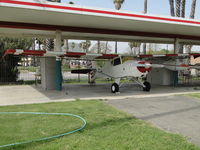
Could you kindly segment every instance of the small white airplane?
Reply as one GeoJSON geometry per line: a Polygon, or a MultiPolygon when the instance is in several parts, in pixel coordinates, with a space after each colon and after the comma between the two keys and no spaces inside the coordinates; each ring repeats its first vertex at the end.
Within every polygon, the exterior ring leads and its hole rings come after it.
{"type": "Polygon", "coordinates": [[[114,93],[119,92],[119,89],[122,84],[120,82],[122,78],[126,78],[131,80],[135,82],[140,85],[143,89],[143,91],[150,91],[151,89],[151,84],[147,81],[147,77],[148,73],[153,69],[151,68],[165,68],[174,71],[186,70],[192,68],[198,69],[193,66],[188,65],[184,62],[178,61],[176,59],[172,60],[168,60],[161,63],[153,63],[149,61],[143,60],[133,60],[128,59],[127,60],[125,56],[118,56],[106,61],[106,62],[103,67],[99,68],[96,67],[95,63],[92,63],[88,69],[83,69],[73,70],[70,72],[75,73],[86,73],[90,74],[90,83],[95,83],[95,80],[99,78],[111,78],[115,80],[115,81],[111,86],[111,92],[114,93]]]}
{"type": "MultiPolygon", "coordinates": [[[[122,56],[115,54],[96,54],[76,52],[50,52],[42,51],[22,50],[7,50],[4,55],[12,54],[23,55],[51,56],[64,57],[67,59],[78,60],[88,60],[89,63],[87,69],[73,69],[70,73],[89,74],[90,78],[90,83],[95,83],[96,78],[105,78],[103,77],[115,79],[114,80],[116,81],[111,85],[111,93],[115,93],[119,92],[119,89],[122,84],[120,82],[122,78],[126,78],[134,81],[138,84],[143,88],[143,91],[150,91],[151,89],[151,84],[147,81],[147,77],[148,73],[153,69],[151,68],[165,68],[173,71],[177,71],[191,69],[200,69],[200,67],[198,66],[194,66],[190,65],[183,61],[178,61],[171,56],[166,55],[160,56],[162,55],[157,55],[149,57],[149,54],[147,60],[143,60],[141,59],[145,59],[144,55],[140,55],[136,58],[129,56],[122,56]],[[104,66],[98,68],[95,64],[95,60],[103,60],[101,59],[107,60],[104,65],[104,66]],[[163,61],[156,63],[151,60],[150,62],[150,58],[155,58],[162,57],[168,57],[169,58],[165,60],[161,59],[163,61]]],[[[173,56],[177,57],[181,57],[183,56],[178,56],[178,54],[174,54],[173,56]]],[[[197,54],[190,54],[187,56],[195,55],[197,54]]],[[[197,55],[200,56],[200,54],[197,55]]]]}
{"type": "Polygon", "coordinates": [[[111,92],[114,93],[119,92],[119,88],[121,85],[120,80],[123,78],[131,79],[143,87],[143,91],[150,91],[151,87],[151,85],[146,79],[148,72],[151,71],[152,67],[152,66],[149,62],[145,61],[141,61],[131,60],[123,61],[122,57],[120,56],[118,57],[108,61],[106,61],[105,65],[101,68],[93,69],[91,72],[91,83],[95,83],[95,80],[98,78],[102,78],[106,77],[107,78],[111,78],[115,80],[115,81],[111,86],[111,92]]]}

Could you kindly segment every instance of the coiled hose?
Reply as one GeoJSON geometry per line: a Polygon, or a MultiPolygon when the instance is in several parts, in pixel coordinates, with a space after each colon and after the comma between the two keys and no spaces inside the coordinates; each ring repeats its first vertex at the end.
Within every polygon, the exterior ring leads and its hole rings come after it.
{"type": "Polygon", "coordinates": [[[13,144],[0,145],[0,148],[3,148],[13,146],[24,144],[26,144],[34,142],[44,141],[53,139],[61,137],[67,135],[77,132],[85,128],[86,124],[86,120],[83,118],[77,115],[72,114],[68,113],[53,113],[37,112],[0,112],[0,115],[7,114],[26,114],[41,115],[55,115],[66,116],[70,116],[78,118],[81,120],[82,120],[83,124],[80,128],[76,129],[75,130],[60,134],[56,135],[43,138],[32,140],[30,140],[22,142],[12,143],[13,144]]]}

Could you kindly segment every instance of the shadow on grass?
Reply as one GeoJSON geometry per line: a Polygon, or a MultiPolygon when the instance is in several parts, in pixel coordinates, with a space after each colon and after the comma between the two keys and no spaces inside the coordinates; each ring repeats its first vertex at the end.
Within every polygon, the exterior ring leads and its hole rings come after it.
{"type": "MultiPolygon", "coordinates": [[[[79,134],[84,134],[84,132],[88,132],[89,130],[98,129],[104,127],[111,126],[109,125],[114,125],[120,122],[120,123],[129,121],[134,119],[135,120],[137,119],[134,117],[126,117],[124,118],[114,118],[109,120],[105,120],[105,121],[99,123],[93,124],[89,122],[86,126],[85,129],[82,130],[77,132],[78,133],[74,133],[74,134],[81,133],[79,134]]],[[[56,139],[47,140],[47,141],[34,142],[32,143],[19,145],[7,147],[8,148],[0,148],[0,150],[22,150],[29,149],[29,147],[39,146],[46,143],[47,144],[53,141],[58,138],[54,138],[56,139]]],[[[62,137],[65,137],[70,136],[71,134],[67,135],[62,137]]],[[[30,140],[32,139],[27,139],[30,140]]],[[[62,138],[61,136],[60,138],[62,138]]]]}

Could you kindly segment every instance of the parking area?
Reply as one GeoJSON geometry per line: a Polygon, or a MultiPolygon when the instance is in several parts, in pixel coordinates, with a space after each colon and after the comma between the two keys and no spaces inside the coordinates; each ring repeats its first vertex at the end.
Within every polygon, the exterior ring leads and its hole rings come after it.
{"type": "Polygon", "coordinates": [[[105,99],[109,100],[133,98],[142,98],[157,97],[161,97],[173,95],[191,93],[195,93],[200,92],[200,90],[196,90],[192,87],[181,87],[159,86],[153,86],[151,91],[149,92],[143,92],[141,87],[138,86],[133,84],[126,84],[120,88],[120,93],[116,94],[114,94],[110,92],[110,88],[111,84],[99,84],[95,85],[81,84],[65,84],[62,91],[49,90],[47,91],[42,89],[41,86],[29,85],[0,86],[0,105],[13,105],[20,104],[43,103],[50,102],[65,101],[69,101],[77,99],[87,100],[90,99],[105,99]]]}
{"type": "Polygon", "coordinates": [[[188,140],[197,145],[200,146],[200,99],[193,98],[188,96],[176,95],[172,95],[174,96],[168,96],[141,98],[133,98],[123,99],[109,100],[108,103],[113,106],[119,109],[129,113],[138,118],[145,120],[162,129],[169,132],[180,134],[186,137],[188,140]]]}

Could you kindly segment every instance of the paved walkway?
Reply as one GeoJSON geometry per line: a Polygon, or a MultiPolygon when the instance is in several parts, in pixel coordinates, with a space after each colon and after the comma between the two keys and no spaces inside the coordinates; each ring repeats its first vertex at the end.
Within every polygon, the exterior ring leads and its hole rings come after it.
{"type": "Polygon", "coordinates": [[[124,111],[134,115],[136,117],[147,121],[152,123],[158,127],[167,131],[180,134],[187,137],[188,140],[191,141],[197,145],[200,146],[200,99],[192,98],[192,97],[176,95],[176,96],[155,97],[141,98],[117,99],[119,100],[109,100],[108,103],[113,106],[124,111]]]}
{"type": "Polygon", "coordinates": [[[111,84],[99,84],[95,86],[91,86],[87,84],[83,84],[79,85],[68,84],[63,86],[63,90],[61,92],[59,91],[50,90],[48,91],[44,90],[39,86],[19,85],[21,86],[0,86],[0,106],[3,105],[29,104],[34,103],[59,102],[57,101],[71,101],[77,99],[87,100],[90,99],[117,99],[138,98],[142,98],[157,97],[174,95],[178,94],[195,93],[200,92],[200,90],[194,90],[194,88],[190,87],[177,87],[177,88],[165,86],[154,86],[150,92],[143,92],[141,88],[135,85],[131,84],[127,84],[124,86],[120,88],[120,94],[114,94],[110,92],[110,88],[111,84]]]}

